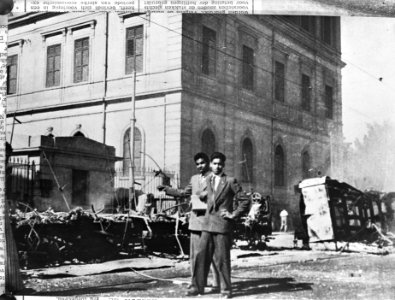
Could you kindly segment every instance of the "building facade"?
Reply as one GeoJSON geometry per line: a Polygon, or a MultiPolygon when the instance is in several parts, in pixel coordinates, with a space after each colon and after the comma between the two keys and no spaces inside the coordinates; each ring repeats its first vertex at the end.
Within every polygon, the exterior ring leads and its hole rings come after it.
{"type": "Polygon", "coordinates": [[[227,156],[226,173],[236,176],[246,190],[252,189],[272,196],[275,211],[285,208],[296,212],[294,187],[301,179],[321,174],[340,178],[342,129],[341,70],[340,19],[335,17],[175,14],[96,13],[34,13],[15,16],[9,21],[8,62],[8,134],[30,136],[44,134],[59,136],[83,135],[116,148],[116,155],[124,159],[116,163],[121,176],[127,177],[130,161],[131,98],[135,96],[136,114],[134,163],[140,180],[144,183],[144,170],[160,167],[175,174],[177,185],[184,186],[195,171],[193,156],[198,151],[212,152],[216,150],[224,152],[227,156]]]}

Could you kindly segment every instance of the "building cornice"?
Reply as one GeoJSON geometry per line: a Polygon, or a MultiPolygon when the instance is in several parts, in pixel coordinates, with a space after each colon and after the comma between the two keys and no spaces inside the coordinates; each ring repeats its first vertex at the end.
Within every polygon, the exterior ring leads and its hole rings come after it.
{"type": "MultiPolygon", "coordinates": [[[[76,109],[80,108],[96,106],[101,105],[104,103],[109,104],[113,104],[127,102],[131,102],[131,95],[130,97],[126,97],[106,99],[103,102],[103,98],[96,99],[82,102],[65,104],[53,106],[42,107],[11,111],[7,112],[7,117],[12,117],[37,114],[38,113],[45,113],[49,112],[65,110],[70,109],[76,109]]],[[[136,95],[136,101],[139,101],[151,98],[163,97],[170,94],[180,93],[183,89],[174,89],[176,90],[171,90],[164,92],[160,92],[141,95],[136,95]]]]}
{"type": "MultiPolygon", "coordinates": [[[[281,19],[277,16],[273,16],[271,17],[258,17],[260,21],[264,23],[269,25],[278,32],[279,32],[295,43],[303,47],[309,51],[313,55],[322,59],[330,62],[341,68],[342,68],[346,65],[341,59],[341,54],[340,50],[330,46],[326,45],[316,37],[308,33],[298,29],[296,26],[281,19]]],[[[295,49],[290,48],[290,50],[296,54],[300,55],[300,52],[293,50],[295,49]]]]}
{"type": "Polygon", "coordinates": [[[61,14],[64,14],[64,12],[36,12],[32,13],[28,13],[21,15],[19,15],[14,17],[10,17],[8,23],[8,29],[12,29],[30,24],[35,23],[38,21],[45,19],[51,18],[57,16],[61,14]]]}

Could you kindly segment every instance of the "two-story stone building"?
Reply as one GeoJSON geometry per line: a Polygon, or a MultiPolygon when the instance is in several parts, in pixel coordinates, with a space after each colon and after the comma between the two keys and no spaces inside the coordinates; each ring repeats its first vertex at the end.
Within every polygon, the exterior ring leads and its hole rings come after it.
{"type": "MultiPolygon", "coordinates": [[[[340,21],[339,17],[171,14],[96,13],[31,13],[12,17],[9,22],[8,91],[8,132],[13,127],[14,135],[33,136],[48,133],[58,136],[82,135],[116,148],[116,155],[125,158],[116,165],[127,174],[130,160],[129,150],[132,98],[136,94],[135,164],[138,171],[156,167],[153,160],[163,168],[176,173],[180,186],[184,186],[195,171],[192,156],[199,151],[211,152],[218,149],[227,155],[226,172],[237,177],[246,189],[252,188],[265,194],[273,194],[275,210],[286,207],[292,210],[297,206],[293,187],[303,178],[320,173],[339,177],[338,167],[341,163],[339,143],[342,139],[341,69],[344,65],[340,54],[340,21]],[[134,68],[137,72],[135,89],[133,78],[134,68]],[[12,121],[15,116],[22,124],[12,121]]],[[[142,171],[140,179],[145,180],[142,171]]]]}

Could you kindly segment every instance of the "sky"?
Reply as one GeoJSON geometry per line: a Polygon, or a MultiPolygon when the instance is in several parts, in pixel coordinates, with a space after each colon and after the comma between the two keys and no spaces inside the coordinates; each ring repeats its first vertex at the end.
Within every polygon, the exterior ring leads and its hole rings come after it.
{"type": "Polygon", "coordinates": [[[393,120],[395,116],[395,18],[361,17],[341,17],[342,60],[347,64],[342,71],[342,92],[343,114],[343,132],[347,142],[354,142],[356,138],[362,139],[367,130],[367,123],[383,123],[384,120],[393,120]]]}

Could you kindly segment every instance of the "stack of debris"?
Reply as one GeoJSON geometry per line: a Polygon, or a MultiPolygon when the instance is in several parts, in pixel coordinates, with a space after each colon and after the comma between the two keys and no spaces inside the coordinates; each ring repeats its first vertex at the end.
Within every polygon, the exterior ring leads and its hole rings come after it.
{"type": "Polygon", "coordinates": [[[363,192],[343,182],[339,182],[328,177],[306,179],[299,184],[302,194],[305,207],[304,215],[307,217],[308,233],[311,242],[323,242],[328,241],[345,242],[341,249],[343,250],[352,242],[357,242],[371,245],[375,245],[380,248],[389,246],[392,247],[394,243],[393,234],[388,231],[389,226],[386,222],[384,211],[384,204],[378,192],[363,192]]]}
{"type": "MultiPolygon", "coordinates": [[[[69,263],[96,262],[114,259],[125,253],[131,256],[137,255],[142,251],[151,251],[149,245],[155,246],[159,245],[164,246],[163,240],[175,235],[176,223],[180,225],[178,230],[184,232],[183,236],[187,236],[185,227],[180,220],[165,216],[158,216],[155,220],[139,215],[117,214],[96,214],[93,209],[89,211],[77,208],[68,213],[62,212],[55,212],[50,209],[44,212],[33,211],[26,213],[17,210],[11,217],[11,221],[14,228],[15,237],[21,261],[21,265],[26,268],[32,268],[69,263]]],[[[168,242],[171,251],[178,250],[177,242],[168,242]]]]}

